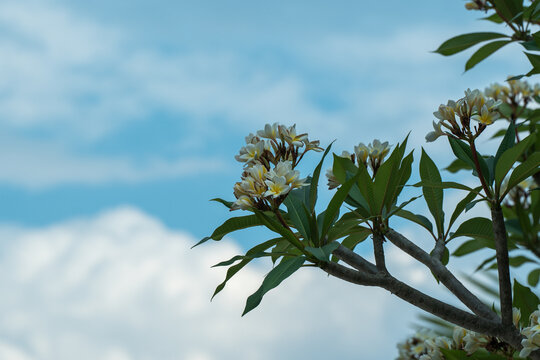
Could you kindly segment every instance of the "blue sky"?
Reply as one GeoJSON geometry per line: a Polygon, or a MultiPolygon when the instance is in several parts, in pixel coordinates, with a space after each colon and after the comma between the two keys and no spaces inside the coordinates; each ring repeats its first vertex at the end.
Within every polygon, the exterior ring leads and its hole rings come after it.
{"type": "MultiPolygon", "coordinates": [[[[297,128],[326,145],[336,138],[336,152],[376,138],[396,143],[410,130],[412,147],[424,146],[441,165],[450,160],[444,143],[424,144],[424,134],[431,130],[432,112],[447,99],[460,97],[464,88],[483,88],[490,83],[527,70],[526,60],[506,50],[466,74],[462,74],[467,54],[447,58],[431,53],[445,39],[463,32],[494,29],[490,24],[476,21],[478,14],[465,12],[462,1],[447,0],[364,2],[294,1],[280,4],[257,1],[114,1],[47,1],[3,1],[0,5],[0,195],[0,218],[6,233],[23,240],[34,233],[46,246],[51,228],[73,236],[86,232],[71,222],[81,221],[89,227],[119,216],[138,218],[143,224],[159,223],[161,232],[193,241],[202,237],[230,215],[224,208],[207,200],[214,197],[232,198],[232,185],[240,177],[241,166],[233,160],[246,135],[269,123],[297,124],[297,128]]],[[[26,358],[49,358],[31,346],[25,335],[15,336],[7,326],[0,331],[26,358]]],[[[234,236],[230,246],[243,246],[265,233],[250,231],[234,236]]],[[[110,359],[138,359],[128,347],[110,359]]],[[[303,173],[309,173],[318,159],[316,154],[306,161],[303,173]]],[[[114,244],[117,238],[106,231],[104,237],[114,244]]],[[[352,348],[342,353],[344,359],[352,354],[352,348]]],[[[56,360],[68,355],[50,353],[56,360]]],[[[218,282],[210,275],[209,288],[218,282]]],[[[330,193],[323,193],[322,200],[328,200],[330,193]]],[[[56,263],[56,271],[66,270],[56,263]]],[[[93,342],[95,350],[103,343],[93,342]]],[[[5,255],[6,264],[13,260],[5,255]]]]}

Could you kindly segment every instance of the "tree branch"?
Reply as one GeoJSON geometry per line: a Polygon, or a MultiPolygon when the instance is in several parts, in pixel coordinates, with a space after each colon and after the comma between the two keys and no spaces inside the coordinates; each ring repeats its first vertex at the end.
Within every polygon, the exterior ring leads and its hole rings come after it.
{"type": "Polygon", "coordinates": [[[427,266],[445,287],[449,290],[465,305],[478,316],[494,321],[499,321],[498,317],[488,306],[483,303],[472,293],[437,259],[433,257],[416,245],[402,235],[390,228],[385,235],[387,239],[399,248],[420,262],[427,266]]]}
{"type": "Polygon", "coordinates": [[[368,274],[348,268],[342,265],[330,262],[326,262],[318,265],[327,273],[341,279],[355,284],[369,286],[377,286],[385,289],[411,304],[445,320],[467,329],[478,332],[494,336],[500,335],[500,323],[485,319],[462,310],[427,295],[398,280],[387,273],[372,274],[368,274]]]}
{"type": "Polygon", "coordinates": [[[504,326],[512,326],[512,291],[509,267],[507,236],[502,210],[499,203],[497,203],[492,206],[491,211],[494,237],[498,272],[499,282],[500,306],[501,310],[502,322],[504,326]]]}
{"type": "Polygon", "coordinates": [[[385,261],[384,250],[383,246],[384,238],[381,233],[375,232],[373,235],[373,243],[374,255],[377,269],[382,272],[387,272],[385,261]]]}
{"type": "Polygon", "coordinates": [[[340,245],[337,249],[333,251],[333,254],[341,260],[356,269],[364,272],[372,274],[377,274],[378,270],[376,266],[359,255],[353,251],[342,245],[340,245]]]}

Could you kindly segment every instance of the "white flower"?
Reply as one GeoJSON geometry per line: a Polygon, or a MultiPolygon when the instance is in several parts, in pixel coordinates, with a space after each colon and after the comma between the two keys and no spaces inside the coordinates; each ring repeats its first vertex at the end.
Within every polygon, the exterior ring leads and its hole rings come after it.
{"type": "Polygon", "coordinates": [[[264,165],[260,164],[256,164],[246,169],[247,174],[253,178],[256,181],[260,183],[264,183],[265,180],[267,175],[268,171],[264,165]]]}
{"type": "Polygon", "coordinates": [[[274,140],[279,136],[279,123],[275,123],[271,125],[270,124],[266,124],[264,130],[261,130],[257,131],[257,135],[261,137],[261,138],[265,138],[269,139],[274,140]]]}
{"type": "Polygon", "coordinates": [[[324,149],[319,146],[320,145],[320,141],[319,140],[311,141],[311,142],[306,138],[304,141],[304,143],[306,147],[306,151],[313,150],[317,152],[320,152],[324,150],[324,149]]]}
{"type": "Polygon", "coordinates": [[[473,353],[479,349],[485,347],[489,341],[489,339],[486,335],[478,333],[472,331],[468,331],[463,340],[465,344],[464,349],[469,355],[473,353]]]}
{"type": "Polygon", "coordinates": [[[253,162],[259,158],[264,151],[265,147],[265,142],[261,141],[255,144],[248,144],[240,149],[239,154],[235,156],[235,159],[240,162],[244,162],[249,163],[253,162]]]}
{"type": "Polygon", "coordinates": [[[474,115],[470,118],[477,121],[485,125],[489,125],[493,123],[500,116],[498,112],[491,112],[485,104],[481,107],[481,111],[476,115],[474,115]]]}
{"type": "Polygon", "coordinates": [[[523,348],[520,353],[520,357],[526,358],[532,351],[540,349],[540,326],[539,322],[540,312],[540,305],[538,310],[534,311],[529,318],[529,327],[525,327],[520,333],[526,337],[522,340],[522,344],[523,348]]]}
{"type": "Polygon", "coordinates": [[[331,190],[340,186],[341,185],[337,179],[334,175],[332,169],[328,169],[326,173],[326,176],[328,180],[328,186],[330,190],[331,190]]]}
{"type": "Polygon", "coordinates": [[[454,345],[456,349],[461,349],[464,345],[464,338],[467,334],[467,330],[461,327],[455,326],[453,332],[453,337],[454,345]]]}
{"type": "Polygon", "coordinates": [[[306,133],[302,134],[297,134],[296,131],[296,124],[288,128],[284,127],[286,126],[280,126],[279,130],[280,132],[283,136],[285,140],[286,141],[291,145],[295,146],[300,147],[304,146],[304,142],[308,137],[306,133]]]}
{"type": "Polygon", "coordinates": [[[521,312],[519,308],[513,307],[512,311],[513,317],[513,322],[514,326],[519,329],[520,327],[521,312]]]}
{"type": "Polygon", "coordinates": [[[242,210],[247,210],[252,209],[255,205],[252,198],[248,196],[244,195],[242,195],[234,202],[231,208],[231,210],[241,209],[242,210]]]}
{"type": "Polygon", "coordinates": [[[286,194],[291,190],[290,186],[286,184],[286,180],[285,177],[276,177],[271,180],[266,180],[265,183],[267,185],[268,189],[264,195],[268,197],[269,196],[273,196],[271,197],[276,198],[282,195],[286,194]]]}
{"type": "Polygon", "coordinates": [[[390,149],[388,142],[381,143],[378,139],[375,139],[372,144],[369,145],[369,151],[370,149],[369,157],[372,159],[377,160],[381,162],[388,153],[390,149]]]}
{"type": "Polygon", "coordinates": [[[363,143],[359,143],[359,145],[355,146],[354,149],[355,154],[359,163],[361,162],[365,164],[367,163],[367,159],[369,155],[370,151],[368,147],[364,144],[363,143]]]}
{"type": "Polygon", "coordinates": [[[441,104],[438,109],[438,111],[434,112],[433,115],[440,120],[454,122],[455,120],[455,113],[456,103],[449,99],[447,105],[445,105],[441,104]]]}
{"type": "Polygon", "coordinates": [[[428,133],[425,137],[426,141],[428,142],[432,142],[434,141],[441,136],[445,135],[441,128],[442,122],[440,121],[436,123],[437,122],[433,121],[433,125],[434,131],[428,133]]]}

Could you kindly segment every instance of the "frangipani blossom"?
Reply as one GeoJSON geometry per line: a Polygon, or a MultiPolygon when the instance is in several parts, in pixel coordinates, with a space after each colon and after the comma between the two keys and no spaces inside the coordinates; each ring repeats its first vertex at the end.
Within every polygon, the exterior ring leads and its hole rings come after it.
{"type": "Polygon", "coordinates": [[[433,121],[433,125],[434,131],[428,133],[425,137],[425,138],[427,142],[432,142],[434,141],[441,136],[443,136],[446,134],[441,130],[442,123],[441,121],[437,122],[433,121]]]}
{"type": "Polygon", "coordinates": [[[472,115],[471,119],[475,120],[485,125],[490,125],[496,120],[500,117],[499,113],[490,111],[486,105],[483,105],[480,112],[476,115],[472,115]]]}
{"type": "Polygon", "coordinates": [[[287,185],[285,177],[278,177],[271,180],[266,180],[265,183],[267,185],[268,189],[264,195],[266,196],[270,196],[274,198],[276,198],[280,196],[288,193],[291,189],[292,188],[288,185],[287,185]]]}
{"type": "Polygon", "coordinates": [[[279,124],[277,123],[271,124],[273,125],[267,124],[265,125],[264,130],[261,130],[257,131],[257,135],[261,137],[262,138],[266,138],[271,140],[275,140],[279,135],[279,124]]]}

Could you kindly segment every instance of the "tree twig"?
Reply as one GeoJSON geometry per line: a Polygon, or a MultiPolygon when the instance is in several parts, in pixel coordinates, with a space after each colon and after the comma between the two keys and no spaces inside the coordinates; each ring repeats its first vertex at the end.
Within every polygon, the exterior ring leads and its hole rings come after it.
{"type": "Polygon", "coordinates": [[[414,258],[428,267],[439,280],[446,287],[464,304],[472,311],[479,316],[494,321],[499,321],[498,317],[488,306],[483,303],[472,293],[437,259],[431,256],[426,252],[402,235],[390,228],[385,234],[385,237],[396,246],[414,258]]]}

